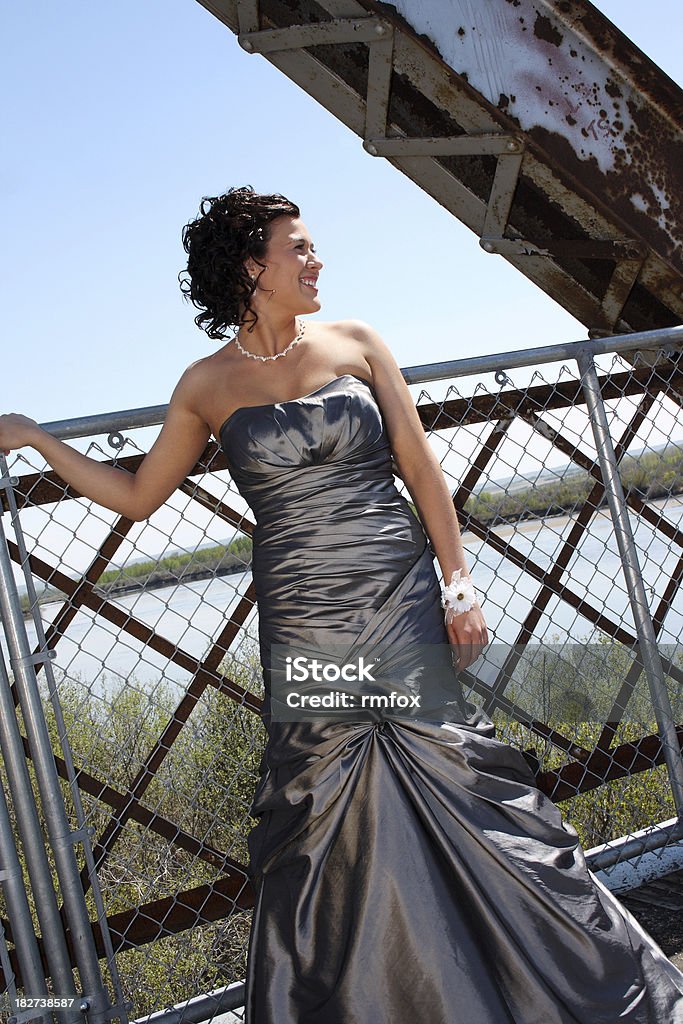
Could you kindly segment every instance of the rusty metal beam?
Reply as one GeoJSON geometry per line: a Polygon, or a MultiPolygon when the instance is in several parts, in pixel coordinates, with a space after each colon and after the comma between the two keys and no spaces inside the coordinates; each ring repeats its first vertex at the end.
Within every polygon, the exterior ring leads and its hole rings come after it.
{"type": "Polygon", "coordinates": [[[239,43],[247,52],[268,53],[328,44],[371,42],[388,34],[390,30],[380,19],[364,17],[360,19],[339,19],[332,22],[311,23],[279,28],[241,33],[238,37],[239,43]]]}
{"type": "Polygon", "coordinates": [[[586,0],[455,0],[394,0],[393,4],[359,0],[198,0],[255,52],[261,53],[363,139],[367,152],[390,161],[474,231],[485,251],[500,254],[588,327],[591,336],[671,326],[683,321],[683,268],[681,214],[683,187],[683,92],[586,0]]]}
{"type": "MultiPolygon", "coordinates": [[[[664,757],[660,735],[652,734],[631,742],[626,742],[608,751],[596,748],[587,762],[573,761],[558,769],[539,773],[536,778],[537,786],[554,802],[559,802],[589,791],[611,781],[632,776],[664,764],[664,757]]],[[[683,751],[683,728],[677,727],[678,742],[683,751]]]]}
{"type": "MultiPolygon", "coordinates": [[[[255,891],[245,866],[239,874],[221,877],[216,880],[128,910],[108,916],[115,953],[120,953],[183,931],[227,918],[232,914],[252,909],[255,898],[255,891]]],[[[98,956],[103,959],[107,955],[99,923],[93,920],[92,929],[98,956]]],[[[22,979],[16,954],[13,949],[10,953],[10,963],[20,988],[22,979]]],[[[75,966],[71,933],[66,931],[66,940],[69,953],[75,966]]],[[[1,922],[7,934],[11,936],[10,922],[3,918],[1,922]]],[[[7,987],[4,971],[0,968],[0,985],[7,987]]],[[[44,957],[44,941],[39,938],[37,946],[44,957]]]]}

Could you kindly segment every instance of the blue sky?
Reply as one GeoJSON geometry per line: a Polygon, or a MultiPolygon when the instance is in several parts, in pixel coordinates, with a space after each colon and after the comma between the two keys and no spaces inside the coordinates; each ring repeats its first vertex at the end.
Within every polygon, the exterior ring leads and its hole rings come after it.
{"type": "MultiPolygon", "coordinates": [[[[321,283],[324,319],[363,318],[382,332],[402,366],[585,338],[584,328],[500,258],[484,255],[474,236],[393,167],[364,153],[360,140],[262,58],[243,53],[234,36],[193,0],[121,0],[108,5],[77,0],[6,5],[3,20],[8,51],[3,58],[6,151],[1,170],[4,203],[3,410],[23,411],[41,421],[164,403],[185,366],[215,346],[193,323],[193,310],[183,302],[176,280],[184,257],[180,241],[181,226],[196,213],[200,198],[240,184],[282,192],[298,203],[326,264],[321,283]]],[[[597,5],[677,82],[683,81],[680,0],[601,0],[597,5]]]]}

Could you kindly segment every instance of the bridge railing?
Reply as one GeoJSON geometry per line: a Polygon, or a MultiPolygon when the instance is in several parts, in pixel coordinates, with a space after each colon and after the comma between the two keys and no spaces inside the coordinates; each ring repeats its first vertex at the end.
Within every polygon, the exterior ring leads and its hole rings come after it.
{"type": "MultiPolygon", "coordinates": [[[[135,523],[79,497],[29,449],[3,463],[0,593],[5,653],[0,669],[4,801],[0,801],[1,961],[5,999],[17,1021],[51,1017],[49,1004],[27,1005],[31,997],[72,999],[70,1020],[80,1019],[84,1002],[92,1019],[139,1017],[196,998],[172,1018],[200,1021],[241,1004],[253,893],[247,870],[251,800],[265,737],[258,714],[263,693],[256,644],[257,614],[249,568],[253,519],[232,482],[224,456],[213,440],[180,489],[146,523],[135,523]]],[[[558,802],[585,844],[592,867],[624,887],[638,883],[637,864],[648,862],[650,876],[682,865],[680,824],[683,805],[683,670],[679,640],[683,618],[683,373],[680,366],[683,327],[406,368],[422,422],[450,483],[471,568],[492,639],[484,654],[462,676],[472,695],[496,720],[500,736],[523,749],[542,791],[558,802]]],[[[45,428],[104,461],[134,472],[152,443],[164,406],[47,424],[45,428]]]]}

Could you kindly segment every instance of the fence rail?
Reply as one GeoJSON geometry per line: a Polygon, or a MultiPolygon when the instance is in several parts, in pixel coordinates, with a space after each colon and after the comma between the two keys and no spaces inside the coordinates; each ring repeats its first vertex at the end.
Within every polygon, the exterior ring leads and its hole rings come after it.
{"type": "MultiPolygon", "coordinates": [[[[3,529],[0,545],[0,601],[9,671],[0,671],[4,790],[10,798],[0,803],[1,909],[0,957],[6,998],[53,993],[76,996],[70,1019],[80,1019],[84,999],[91,1019],[141,1017],[172,1005],[165,1024],[236,1006],[245,967],[253,892],[247,869],[251,803],[264,737],[258,714],[263,691],[256,656],[256,610],[249,572],[252,515],[233,485],[224,455],[213,440],[175,495],[145,523],[135,523],[82,499],[32,453],[20,452],[1,466],[3,529]]],[[[680,365],[683,327],[409,368],[403,371],[409,385],[431,385],[416,398],[420,419],[447,475],[493,643],[464,676],[472,696],[496,719],[500,734],[525,751],[541,789],[561,806],[603,870],[645,850],[679,846],[683,803],[683,664],[679,639],[683,617],[683,370],[680,365]]],[[[55,436],[85,443],[90,455],[134,473],[166,406],[43,424],[55,436]]],[[[16,1022],[51,1015],[18,1008],[16,1022]]]]}

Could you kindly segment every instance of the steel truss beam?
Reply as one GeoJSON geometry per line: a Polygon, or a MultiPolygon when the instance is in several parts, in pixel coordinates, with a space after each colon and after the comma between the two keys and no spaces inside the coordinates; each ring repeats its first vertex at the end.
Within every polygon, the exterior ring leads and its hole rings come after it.
{"type": "MultiPolygon", "coordinates": [[[[369,155],[386,158],[478,234],[483,250],[503,256],[588,327],[592,336],[676,325],[683,319],[683,260],[679,251],[680,222],[661,231],[662,214],[653,210],[650,222],[627,199],[614,203],[591,163],[543,131],[510,114],[515,103],[502,94],[497,106],[442,58],[433,39],[413,28],[430,4],[396,0],[396,7],[364,0],[198,0],[234,32],[247,52],[262,54],[361,137],[369,155]]],[[[593,73],[611,83],[611,93],[628,96],[635,88],[627,72],[648,60],[585,0],[557,3],[547,0],[517,0],[513,6],[520,23],[535,14],[534,44],[540,60],[548,46],[555,54],[562,45],[575,55],[587,52],[598,67],[593,73]]],[[[669,184],[683,185],[683,170],[669,155],[676,138],[681,142],[680,123],[672,113],[682,93],[651,63],[640,107],[659,124],[662,149],[658,169],[669,184]]],[[[438,15],[443,23],[475,9],[473,28],[485,41],[497,18],[510,17],[506,0],[490,0],[479,8],[460,0],[438,15]]],[[[634,164],[627,179],[635,193],[641,173],[643,195],[653,194],[641,154],[645,131],[627,146],[624,162],[634,164]]],[[[574,113],[583,105],[589,116],[592,102],[582,79],[574,113]]],[[[588,123],[588,135],[604,132],[605,113],[601,121],[588,123]]],[[[556,86],[549,71],[546,84],[549,97],[556,86]]],[[[557,118],[569,119],[561,103],[557,102],[557,118]]],[[[648,153],[650,167],[657,162],[657,154],[648,153]]]]}

